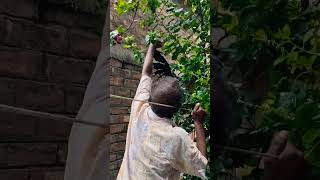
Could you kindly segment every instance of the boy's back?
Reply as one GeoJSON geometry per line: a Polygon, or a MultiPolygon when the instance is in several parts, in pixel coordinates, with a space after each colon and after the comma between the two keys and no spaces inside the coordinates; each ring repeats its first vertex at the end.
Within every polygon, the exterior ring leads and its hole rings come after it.
{"type": "MultiPolygon", "coordinates": [[[[207,163],[206,159],[197,148],[195,143],[191,139],[186,131],[179,127],[176,127],[170,119],[166,118],[162,118],[155,114],[148,103],[137,101],[133,101],[131,108],[131,112],[126,141],[126,149],[122,164],[117,179],[119,180],[140,179],[138,180],[149,179],[155,180],[158,179],[165,179],[170,180],[179,179],[181,172],[194,175],[204,178],[205,176],[205,167],[207,163]]],[[[152,79],[148,76],[142,76],[139,86],[136,93],[135,99],[139,100],[148,101],[150,97],[152,79]]]]}

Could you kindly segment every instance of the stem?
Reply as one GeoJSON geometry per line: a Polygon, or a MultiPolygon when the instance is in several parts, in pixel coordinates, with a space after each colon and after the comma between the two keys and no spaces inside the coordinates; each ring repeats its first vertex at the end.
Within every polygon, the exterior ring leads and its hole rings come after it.
{"type": "Polygon", "coordinates": [[[317,144],[315,144],[309,152],[305,155],[305,159],[308,159],[312,152],[320,145],[320,141],[318,141],[317,144]]]}
{"type": "Polygon", "coordinates": [[[302,48],[290,41],[291,42],[288,42],[294,46],[294,48],[299,49],[299,50],[312,55],[320,56],[320,53],[318,53],[306,50],[303,48],[302,48]]]}
{"type": "Polygon", "coordinates": [[[133,23],[135,20],[137,13],[139,5],[139,1],[137,1],[136,4],[135,8],[135,12],[132,20],[130,24],[127,28],[124,33],[125,33],[130,29],[133,24],[133,23]]]}

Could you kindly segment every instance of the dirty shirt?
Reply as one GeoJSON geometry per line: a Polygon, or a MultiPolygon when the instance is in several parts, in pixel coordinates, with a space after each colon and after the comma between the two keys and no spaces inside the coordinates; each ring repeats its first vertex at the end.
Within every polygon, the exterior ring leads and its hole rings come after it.
{"type": "MultiPolygon", "coordinates": [[[[170,119],[161,118],[154,113],[148,103],[137,101],[133,101],[131,108],[131,114],[127,133],[125,154],[116,180],[179,180],[182,176],[183,173],[193,175],[205,179],[205,171],[207,163],[207,160],[197,148],[195,143],[184,129],[176,126],[173,123],[170,119]]],[[[142,76],[134,99],[148,101],[150,95],[152,79],[148,76],[142,76]]]]}

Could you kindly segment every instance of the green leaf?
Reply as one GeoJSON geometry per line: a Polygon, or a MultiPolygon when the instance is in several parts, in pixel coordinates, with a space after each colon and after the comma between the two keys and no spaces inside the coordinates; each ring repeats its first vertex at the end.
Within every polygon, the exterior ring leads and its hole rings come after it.
{"type": "Polygon", "coordinates": [[[110,32],[110,37],[113,38],[119,34],[120,33],[116,30],[110,32]]]}
{"type": "Polygon", "coordinates": [[[289,39],[290,35],[291,35],[291,31],[289,25],[287,24],[283,27],[282,31],[283,35],[282,33],[283,37],[283,38],[288,39],[289,39]]]}
{"type": "Polygon", "coordinates": [[[155,13],[157,8],[160,7],[161,4],[160,3],[158,0],[148,0],[148,5],[151,11],[151,12],[155,13]]]}
{"type": "Polygon", "coordinates": [[[278,57],[274,62],[273,65],[276,66],[281,63],[287,59],[287,56],[282,56],[278,57]]]}
{"type": "Polygon", "coordinates": [[[303,44],[304,44],[313,36],[314,32],[314,28],[311,29],[304,35],[303,40],[303,44]]]}
{"type": "Polygon", "coordinates": [[[261,29],[259,30],[255,33],[255,37],[257,40],[266,41],[267,40],[267,36],[264,30],[261,29]]]}
{"type": "Polygon", "coordinates": [[[311,148],[310,145],[311,147],[313,143],[314,145],[315,140],[320,137],[320,129],[316,129],[312,128],[313,129],[309,129],[304,135],[302,139],[304,147],[308,148],[307,149],[311,148]]]}
{"type": "Polygon", "coordinates": [[[115,30],[117,30],[119,34],[123,34],[125,32],[125,28],[121,25],[115,30]]]}
{"type": "Polygon", "coordinates": [[[314,120],[313,122],[313,117],[317,115],[319,111],[319,105],[316,103],[305,103],[297,108],[297,110],[295,114],[295,122],[297,126],[295,127],[304,128],[310,128],[314,127],[316,122],[314,120]]]}

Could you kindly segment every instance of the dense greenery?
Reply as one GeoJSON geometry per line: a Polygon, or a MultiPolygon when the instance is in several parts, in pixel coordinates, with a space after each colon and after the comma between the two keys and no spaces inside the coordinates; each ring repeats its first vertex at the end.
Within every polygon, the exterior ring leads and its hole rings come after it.
{"type": "MultiPolygon", "coordinates": [[[[229,47],[215,49],[218,60],[232,96],[231,102],[225,102],[232,104],[232,122],[228,128],[229,140],[226,144],[256,151],[266,151],[273,133],[281,129],[286,129],[290,131],[290,141],[305,153],[305,157],[312,166],[312,176],[308,179],[320,179],[320,92],[320,11],[309,6],[307,1],[293,0],[271,0],[267,1],[259,0],[221,0],[218,7],[214,11],[215,15],[213,27],[223,28],[226,32],[226,36],[234,36],[237,40],[229,47]]],[[[183,5],[178,5],[170,0],[118,0],[114,8],[119,15],[130,14],[134,17],[135,12],[142,13],[145,18],[139,21],[139,25],[148,30],[147,42],[152,42],[158,40],[165,42],[162,50],[164,54],[176,62],[170,66],[179,73],[179,78],[186,91],[186,99],[183,107],[190,108],[197,102],[201,102],[205,109],[210,113],[209,92],[209,81],[210,73],[209,69],[210,19],[209,1],[186,0],[183,5]]],[[[231,169],[244,166],[258,167],[260,158],[238,153],[228,152],[215,159],[214,166],[209,167],[208,177],[214,179],[231,173],[231,169]]],[[[122,45],[132,50],[137,60],[142,60],[144,52],[138,47],[134,35],[128,33],[125,27],[120,26],[110,34],[112,38],[119,36],[123,37],[122,45]]],[[[181,111],[175,118],[176,122],[190,132],[193,128],[190,113],[181,111]]],[[[253,170],[246,173],[246,179],[259,179],[260,170],[253,170]]],[[[208,118],[206,122],[208,126],[208,118]]]]}
{"type": "MultiPolygon", "coordinates": [[[[222,0],[219,6],[220,11],[216,12],[215,27],[223,27],[229,36],[234,35],[238,40],[228,48],[218,48],[220,60],[228,63],[232,70],[226,77],[225,81],[237,81],[229,83],[233,96],[233,108],[232,135],[230,143],[246,149],[253,149],[257,151],[265,151],[269,144],[269,140],[274,132],[281,129],[286,129],[290,131],[290,141],[305,153],[305,157],[312,166],[312,176],[308,179],[320,179],[320,95],[319,90],[320,76],[320,11],[308,5],[308,1],[292,0],[244,0],[238,1],[222,0]]],[[[233,167],[238,167],[245,164],[256,167],[258,163],[254,158],[243,155],[237,154],[237,160],[233,159],[233,167]]],[[[254,172],[259,171],[252,171],[246,179],[259,179],[254,172]]]]}
{"type": "MultiPolygon", "coordinates": [[[[196,103],[199,101],[207,112],[206,127],[208,127],[208,122],[210,115],[210,103],[209,96],[210,92],[209,88],[210,72],[210,57],[209,59],[210,52],[209,48],[210,42],[210,26],[209,22],[210,14],[209,2],[205,0],[189,0],[179,5],[170,0],[132,0],[128,1],[122,0],[118,0],[114,7],[118,15],[131,14],[134,19],[136,13],[140,13],[144,15],[144,20],[139,20],[140,27],[147,29],[148,33],[146,39],[146,44],[159,40],[165,43],[161,49],[165,56],[175,62],[171,66],[172,70],[177,73],[182,86],[185,90],[185,99],[183,107],[191,110],[196,103]]],[[[128,33],[127,27],[119,26],[116,30],[112,31],[110,35],[112,39],[119,43],[120,41],[124,47],[132,50],[136,59],[142,61],[144,52],[138,46],[134,35],[128,33]]],[[[193,129],[193,122],[191,118],[191,112],[181,110],[174,118],[177,124],[183,127],[190,133],[193,129]]],[[[190,179],[193,177],[184,177],[190,179]]]]}

